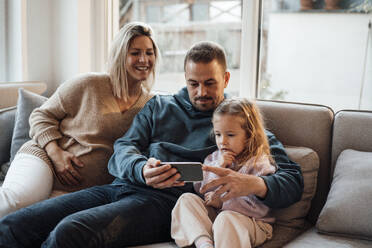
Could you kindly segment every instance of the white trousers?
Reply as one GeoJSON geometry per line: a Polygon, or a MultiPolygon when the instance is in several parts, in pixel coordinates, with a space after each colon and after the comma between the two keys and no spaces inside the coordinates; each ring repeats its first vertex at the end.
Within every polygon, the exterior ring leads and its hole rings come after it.
{"type": "Polygon", "coordinates": [[[47,164],[41,159],[33,155],[20,153],[16,155],[8,171],[3,184],[0,188],[0,218],[19,209],[48,198],[51,193],[53,185],[53,173],[47,164]]]}
{"type": "Polygon", "coordinates": [[[272,227],[271,225],[246,216],[234,211],[225,210],[218,214],[214,221],[211,220],[212,215],[210,209],[205,208],[204,200],[195,194],[185,193],[178,200],[172,212],[172,216],[171,235],[178,246],[183,247],[191,245],[201,236],[206,236],[213,240],[216,248],[224,248],[228,247],[235,248],[246,248],[255,247],[260,245],[272,237],[272,227]]]}

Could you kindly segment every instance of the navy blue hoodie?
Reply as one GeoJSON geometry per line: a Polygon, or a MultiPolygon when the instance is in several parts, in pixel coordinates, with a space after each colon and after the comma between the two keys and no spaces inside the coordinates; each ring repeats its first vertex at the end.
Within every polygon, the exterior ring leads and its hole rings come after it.
{"type": "MultiPolygon", "coordinates": [[[[129,183],[146,188],[154,193],[160,194],[175,201],[182,193],[193,192],[192,184],[188,183],[182,187],[174,187],[161,190],[146,186],[142,173],[142,169],[149,157],[153,157],[162,161],[186,161],[203,162],[205,157],[217,149],[215,142],[210,135],[212,128],[211,120],[213,111],[200,111],[194,108],[189,99],[187,89],[183,88],[177,95],[158,95],[153,97],[135,117],[131,126],[125,135],[117,140],[114,145],[114,152],[108,164],[109,172],[116,177],[114,184],[129,183]]],[[[303,181],[300,166],[290,160],[286,154],[282,145],[273,134],[267,131],[271,152],[279,168],[275,175],[263,176],[268,189],[266,198],[262,202],[272,208],[286,207],[300,199],[303,191],[303,181]]]]}

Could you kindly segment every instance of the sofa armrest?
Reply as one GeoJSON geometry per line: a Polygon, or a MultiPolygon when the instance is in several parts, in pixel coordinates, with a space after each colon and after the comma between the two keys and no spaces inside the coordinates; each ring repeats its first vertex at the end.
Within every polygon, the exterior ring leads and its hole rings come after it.
{"type": "Polygon", "coordinates": [[[10,150],[13,131],[15,118],[16,106],[0,110],[0,165],[4,163],[9,161],[10,157],[10,150]]]}
{"type": "Polygon", "coordinates": [[[30,81],[26,82],[18,82],[0,83],[0,109],[6,108],[17,105],[18,93],[18,89],[21,88],[33,92],[37,94],[41,94],[45,92],[47,88],[46,84],[44,82],[34,81],[30,81]]]}

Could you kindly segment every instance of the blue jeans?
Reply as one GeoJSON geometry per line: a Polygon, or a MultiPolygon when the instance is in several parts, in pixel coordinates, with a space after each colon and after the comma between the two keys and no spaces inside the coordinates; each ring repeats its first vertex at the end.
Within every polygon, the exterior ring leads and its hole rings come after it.
{"type": "Polygon", "coordinates": [[[0,219],[0,247],[62,247],[122,247],[167,241],[171,240],[170,235],[171,212],[176,200],[163,196],[155,190],[128,184],[122,185],[109,185],[97,186],[41,202],[15,212],[0,219]]]}

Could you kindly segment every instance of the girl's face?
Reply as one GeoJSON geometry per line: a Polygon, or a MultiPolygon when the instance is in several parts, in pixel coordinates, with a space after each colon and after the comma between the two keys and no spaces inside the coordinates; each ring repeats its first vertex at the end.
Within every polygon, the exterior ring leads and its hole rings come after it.
{"type": "Polygon", "coordinates": [[[133,39],[129,47],[127,56],[126,61],[127,67],[126,69],[128,73],[128,82],[133,83],[146,80],[150,74],[153,70],[155,61],[156,60],[155,55],[153,44],[150,38],[146,36],[138,36],[133,39]]]}
{"type": "Polygon", "coordinates": [[[243,120],[240,117],[227,114],[221,115],[218,114],[213,117],[213,126],[216,142],[218,148],[222,153],[227,152],[231,152],[236,156],[240,154],[244,150],[247,137],[245,130],[242,127],[243,120]]]}

